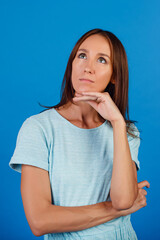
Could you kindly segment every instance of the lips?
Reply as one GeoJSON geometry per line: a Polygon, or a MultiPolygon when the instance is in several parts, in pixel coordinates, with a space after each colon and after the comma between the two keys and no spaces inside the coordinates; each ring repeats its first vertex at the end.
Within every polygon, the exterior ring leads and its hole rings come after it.
{"type": "Polygon", "coordinates": [[[82,78],[84,79],[80,79],[80,81],[89,82],[94,82],[90,79],[86,79],[82,78]]]}

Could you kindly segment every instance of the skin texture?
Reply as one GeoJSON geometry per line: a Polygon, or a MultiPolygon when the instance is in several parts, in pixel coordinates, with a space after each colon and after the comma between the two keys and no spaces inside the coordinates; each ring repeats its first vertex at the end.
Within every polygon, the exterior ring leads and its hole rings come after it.
{"type": "MultiPolygon", "coordinates": [[[[97,34],[89,37],[81,44],[74,59],[72,63],[72,74],[71,76],[73,88],[75,89],[76,93],[89,92],[103,92],[106,87],[110,81],[112,73],[112,66],[110,58],[111,53],[108,41],[104,37],[97,34]],[[83,78],[93,80],[93,82],[89,82],[79,81],[83,78]],[[100,55],[98,53],[105,53],[108,57],[100,55]],[[79,49],[85,49],[85,51],[79,49]]],[[[68,113],[71,113],[70,108],[74,114],[74,118],[80,121],[84,127],[86,126],[92,125],[97,122],[103,122],[102,118],[100,118],[96,110],[90,105],[87,102],[81,101],[75,103],[75,105],[71,104],[71,106],[67,109],[68,113]]]]}
{"type": "Polygon", "coordinates": [[[72,63],[72,83],[75,90],[80,93],[83,91],[92,91],[102,92],[107,86],[110,81],[110,80],[112,73],[112,66],[110,58],[111,53],[110,51],[110,47],[108,42],[103,36],[97,35],[93,35],[89,37],[80,45],[80,46],[74,59],[72,63]],[[86,78],[90,79],[94,81],[93,84],[88,82],[83,82],[78,79],[85,78],[86,78]],[[100,55],[99,54],[99,53],[103,53],[107,55],[108,55],[108,57],[100,55]],[[81,49],[85,49],[86,50],[81,50],[81,49]]]}
{"type": "Polygon", "coordinates": [[[100,92],[83,92],[80,94],[75,93],[76,96],[72,99],[76,102],[82,100],[86,102],[94,108],[104,119],[109,120],[113,126],[115,122],[120,120],[121,121],[125,122],[118,108],[113,101],[108,92],[98,93],[100,92]]]}

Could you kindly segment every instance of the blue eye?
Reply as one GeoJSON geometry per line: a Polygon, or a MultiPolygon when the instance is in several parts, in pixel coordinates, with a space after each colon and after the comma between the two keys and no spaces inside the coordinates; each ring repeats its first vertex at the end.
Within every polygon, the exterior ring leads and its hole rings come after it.
{"type": "Polygon", "coordinates": [[[102,63],[106,63],[106,60],[104,58],[100,57],[99,59],[101,59],[105,61],[105,62],[102,63]]]}
{"type": "MultiPolygon", "coordinates": [[[[85,53],[81,53],[78,55],[78,58],[84,59],[85,56],[87,55],[85,53]]],[[[108,62],[103,57],[101,57],[99,59],[101,59],[102,61],[99,61],[104,64],[108,62]],[[101,62],[104,61],[104,62],[101,62]]],[[[87,59],[85,58],[85,59],[87,59]]]]}
{"type": "MultiPolygon", "coordinates": [[[[80,53],[78,56],[78,57],[82,56],[86,55],[84,53],[80,53]]],[[[84,57],[82,57],[82,58],[83,58],[84,57]]]]}

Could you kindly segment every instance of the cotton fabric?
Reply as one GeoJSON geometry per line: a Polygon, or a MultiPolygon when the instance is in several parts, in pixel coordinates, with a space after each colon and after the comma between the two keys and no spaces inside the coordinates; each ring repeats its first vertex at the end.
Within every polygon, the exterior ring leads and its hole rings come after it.
{"type": "MultiPolygon", "coordinates": [[[[41,168],[49,172],[50,184],[51,184],[52,204],[63,206],[78,206],[89,205],[111,200],[109,193],[110,189],[113,163],[113,130],[107,120],[97,128],[87,129],[80,128],[74,125],[58,113],[56,109],[53,108],[31,116],[24,121],[17,135],[16,147],[9,163],[9,167],[21,174],[21,164],[27,164],[41,168]]],[[[112,220],[103,224],[80,231],[56,233],[44,234],[44,240],[70,239],[97,240],[138,240],[130,220],[131,215],[127,215],[112,220]]],[[[134,138],[127,134],[132,160],[135,162],[138,170],[140,169],[140,163],[138,159],[138,154],[140,143],[140,138],[134,138]]],[[[135,131],[135,135],[140,136],[139,132],[136,126],[133,124],[135,131]]]]}

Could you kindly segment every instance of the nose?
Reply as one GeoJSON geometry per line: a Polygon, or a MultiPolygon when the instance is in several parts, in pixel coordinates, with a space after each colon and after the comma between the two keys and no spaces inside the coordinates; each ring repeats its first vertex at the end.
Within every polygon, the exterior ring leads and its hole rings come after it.
{"type": "Polygon", "coordinates": [[[84,72],[90,73],[94,73],[94,69],[92,64],[90,63],[87,64],[87,62],[84,68],[84,72]]]}
{"type": "Polygon", "coordinates": [[[83,70],[88,73],[92,73],[94,71],[90,70],[92,69],[86,68],[83,70]]]}

